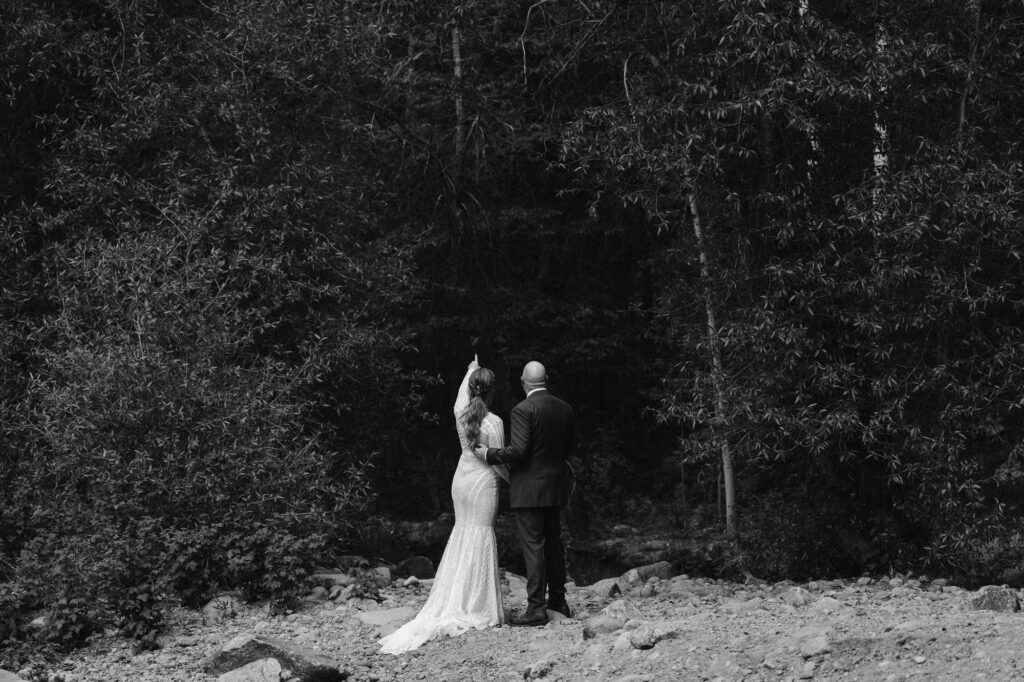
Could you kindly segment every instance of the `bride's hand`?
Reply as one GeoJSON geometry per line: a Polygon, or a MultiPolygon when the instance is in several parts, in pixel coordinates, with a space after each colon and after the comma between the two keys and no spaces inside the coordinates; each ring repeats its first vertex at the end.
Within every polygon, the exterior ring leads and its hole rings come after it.
{"type": "Polygon", "coordinates": [[[474,354],[474,359],[470,362],[468,366],[469,370],[475,370],[479,368],[478,357],[477,359],[477,354],[474,354]]]}

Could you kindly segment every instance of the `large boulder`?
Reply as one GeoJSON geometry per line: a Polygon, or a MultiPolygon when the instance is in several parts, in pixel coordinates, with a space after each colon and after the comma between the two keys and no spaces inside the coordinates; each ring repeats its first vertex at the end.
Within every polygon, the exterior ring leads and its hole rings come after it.
{"type": "Polygon", "coordinates": [[[979,589],[977,593],[969,598],[969,603],[972,608],[978,610],[988,610],[1004,612],[1017,612],[1021,610],[1020,602],[1016,592],[1008,588],[994,585],[988,585],[979,589]]]}
{"type": "Polygon", "coordinates": [[[525,577],[506,571],[504,575],[505,579],[504,582],[508,587],[508,598],[514,603],[525,602],[527,599],[527,581],[525,577]]]}
{"type": "Polygon", "coordinates": [[[454,525],[454,515],[450,513],[443,513],[435,521],[417,522],[399,522],[395,524],[396,533],[399,546],[416,551],[428,553],[433,550],[445,545],[454,525]]]}
{"type": "Polygon", "coordinates": [[[336,586],[345,587],[356,583],[357,579],[348,573],[338,572],[321,572],[312,574],[311,578],[319,584],[329,589],[336,586]]]}
{"type": "Polygon", "coordinates": [[[397,565],[394,572],[394,577],[405,578],[414,576],[420,579],[429,579],[435,576],[436,569],[432,560],[424,556],[413,556],[404,560],[397,565]]]}
{"type": "Polygon", "coordinates": [[[217,682],[279,682],[282,668],[279,662],[274,657],[255,661],[221,675],[217,678],[217,682]]]}
{"type": "Polygon", "coordinates": [[[604,598],[610,598],[622,593],[617,578],[607,578],[596,582],[587,588],[590,593],[597,597],[604,598]]]}
{"type": "Polygon", "coordinates": [[[0,682],[25,682],[24,678],[23,678],[12,672],[5,670],[0,669],[0,682]]]}
{"type": "Polygon", "coordinates": [[[318,651],[299,646],[272,637],[258,637],[251,635],[241,635],[229,641],[219,652],[212,655],[202,662],[201,666],[204,672],[210,675],[219,675],[239,668],[255,661],[270,658],[276,659],[283,668],[287,668],[299,676],[313,676],[321,682],[328,682],[347,679],[348,673],[343,671],[339,663],[318,651]]]}
{"type": "Polygon", "coordinates": [[[622,575],[619,579],[620,586],[625,587],[645,583],[652,578],[657,578],[661,580],[666,580],[671,578],[676,574],[671,563],[667,561],[659,561],[654,563],[631,569],[622,575]]]}

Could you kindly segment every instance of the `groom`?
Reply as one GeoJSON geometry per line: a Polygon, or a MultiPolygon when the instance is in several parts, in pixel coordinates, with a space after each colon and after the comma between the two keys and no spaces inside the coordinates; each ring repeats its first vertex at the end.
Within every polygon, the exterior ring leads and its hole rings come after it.
{"type": "Polygon", "coordinates": [[[525,365],[521,381],[526,398],[512,409],[510,445],[503,448],[475,447],[475,456],[491,465],[510,464],[510,502],[523,552],[527,576],[527,609],[523,615],[509,617],[508,624],[530,626],[547,623],[546,608],[572,617],[565,596],[566,568],[560,532],[560,507],[568,503],[568,458],[575,445],[575,419],[572,407],[546,390],[546,369],[540,362],[531,361],[525,365]]]}

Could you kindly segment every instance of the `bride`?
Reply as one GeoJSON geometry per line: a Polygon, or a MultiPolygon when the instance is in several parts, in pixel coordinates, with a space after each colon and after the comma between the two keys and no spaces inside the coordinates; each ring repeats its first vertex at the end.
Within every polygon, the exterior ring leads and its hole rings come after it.
{"type": "Polygon", "coordinates": [[[480,367],[475,355],[460,386],[454,408],[461,455],[452,483],[455,523],[441,560],[427,601],[414,619],[381,640],[381,652],[399,654],[416,648],[432,639],[460,634],[471,628],[480,629],[504,624],[504,618],[499,581],[496,544],[493,528],[497,509],[498,491],[497,476],[508,477],[504,467],[493,467],[478,460],[472,450],[475,444],[501,448],[505,439],[502,420],[487,409],[493,395],[494,374],[490,370],[480,367]]]}

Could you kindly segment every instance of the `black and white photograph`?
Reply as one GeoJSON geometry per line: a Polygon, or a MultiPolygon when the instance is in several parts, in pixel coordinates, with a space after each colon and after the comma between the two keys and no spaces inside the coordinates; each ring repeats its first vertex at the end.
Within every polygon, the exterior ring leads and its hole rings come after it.
{"type": "Polygon", "coordinates": [[[0,682],[798,682],[1024,680],[1024,0],[0,0],[0,682]]]}

